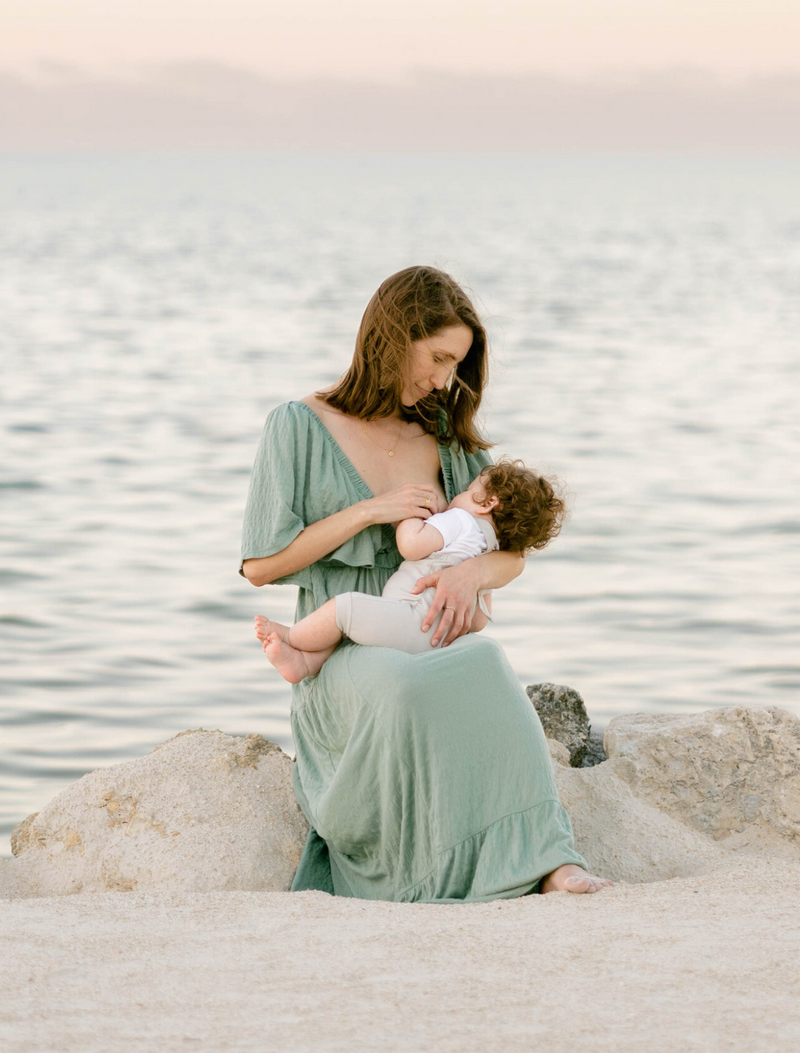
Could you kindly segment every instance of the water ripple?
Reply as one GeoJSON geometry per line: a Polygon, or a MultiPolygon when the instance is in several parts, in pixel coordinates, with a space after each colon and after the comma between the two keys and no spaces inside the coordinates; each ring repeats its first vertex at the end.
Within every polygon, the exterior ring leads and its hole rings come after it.
{"type": "Polygon", "coordinates": [[[271,407],[333,381],[347,364],[361,311],[381,279],[411,261],[436,261],[475,289],[492,339],[492,380],[484,417],[497,448],[566,480],[572,516],[554,546],[529,559],[526,573],[497,594],[491,635],[503,645],[522,682],[567,682],[582,691],[595,724],[635,710],[685,712],[732,703],[780,705],[800,714],[800,545],[800,436],[797,428],[799,161],[570,158],[350,158],[304,159],[253,154],[234,158],[51,158],[46,169],[31,159],[6,157],[0,179],[0,355],[4,364],[0,501],[0,626],[6,653],[0,715],[0,854],[13,825],[89,769],[142,755],[176,732],[201,725],[239,734],[261,731],[291,751],[288,687],[269,669],[252,635],[254,613],[292,620],[293,588],[254,589],[235,574],[247,479],[264,417],[271,407]]]}

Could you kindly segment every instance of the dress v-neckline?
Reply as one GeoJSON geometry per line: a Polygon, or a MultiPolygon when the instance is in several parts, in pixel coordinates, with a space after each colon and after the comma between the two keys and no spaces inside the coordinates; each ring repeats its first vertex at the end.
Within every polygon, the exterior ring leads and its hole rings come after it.
{"type": "MultiPolygon", "coordinates": [[[[303,406],[317,423],[327,437],[340,464],[354,483],[357,489],[361,489],[369,500],[375,496],[372,491],[320,417],[307,403],[301,400],[295,400],[293,404],[303,406]]],[[[450,449],[437,441],[437,447],[441,474],[444,485],[445,496],[448,501],[452,499],[452,495],[447,491],[452,489],[449,469],[450,449]]]]}

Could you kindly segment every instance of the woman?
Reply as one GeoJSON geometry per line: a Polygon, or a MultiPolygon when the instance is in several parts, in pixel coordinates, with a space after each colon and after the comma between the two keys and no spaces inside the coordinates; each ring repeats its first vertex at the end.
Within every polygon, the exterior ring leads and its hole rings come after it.
{"type": "MultiPolygon", "coordinates": [[[[312,828],[292,887],[372,899],[449,902],[509,898],[537,891],[593,892],[609,882],[589,875],[574,847],[569,821],[559,802],[543,731],[533,708],[497,644],[468,631],[479,591],[502,587],[523,571],[524,559],[512,553],[492,551],[420,580],[418,590],[434,585],[437,592],[422,631],[441,617],[429,653],[413,656],[393,649],[341,644],[318,673],[293,687],[292,727],[297,756],[293,771],[296,796],[312,828]]],[[[295,619],[302,618],[334,595],[351,590],[377,595],[401,561],[392,524],[411,516],[426,519],[468,486],[490,460],[474,422],[487,377],[486,335],[470,301],[449,275],[429,267],[410,267],[384,281],[369,304],[360,325],[352,366],[333,387],[276,408],[268,418],[254,466],[243,532],[242,573],[255,585],[290,582],[300,587],[295,619]]]]}

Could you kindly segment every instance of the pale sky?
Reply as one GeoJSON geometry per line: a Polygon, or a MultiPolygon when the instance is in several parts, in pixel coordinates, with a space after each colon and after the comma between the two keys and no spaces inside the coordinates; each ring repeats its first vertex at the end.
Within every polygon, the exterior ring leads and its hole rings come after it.
{"type": "Polygon", "coordinates": [[[137,66],[191,59],[209,60],[245,68],[278,79],[329,76],[351,80],[394,79],[415,68],[452,72],[530,73],[540,71],[578,77],[603,71],[651,69],[655,67],[698,66],[727,77],[800,70],[800,0],[546,0],[403,0],[402,4],[384,5],[375,0],[166,0],[2,0],[0,7],[0,68],[15,72],[58,71],[48,63],[75,64],[104,74],[134,72],[137,66]]]}

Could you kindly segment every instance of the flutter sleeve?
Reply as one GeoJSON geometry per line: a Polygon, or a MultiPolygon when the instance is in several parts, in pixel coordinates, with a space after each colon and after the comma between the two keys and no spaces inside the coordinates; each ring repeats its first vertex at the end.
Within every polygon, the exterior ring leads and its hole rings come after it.
{"type": "MultiPolygon", "coordinates": [[[[317,418],[304,403],[290,402],[277,406],[267,418],[253,467],[243,526],[241,560],[269,557],[283,550],[307,527],[365,498],[355,487],[359,478],[327,434],[317,418]]],[[[322,578],[330,567],[396,567],[400,560],[394,544],[394,533],[389,525],[368,526],[311,566],[275,580],[271,584],[294,584],[313,591],[318,597],[322,595],[322,578]]]]}
{"type": "MultiPolygon", "coordinates": [[[[277,407],[267,417],[253,467],[243,524],[240,574],[243,574],[242,565],[245,559],[267,557],[283,550],[299,535],[306,525],[303,518],[303,488],[306,482],[304,468],[306,461],[307,429],[288,403],[277,407]]],[[[292,583],[304,585],[298,577],[292,576],[292,583]]]]}

